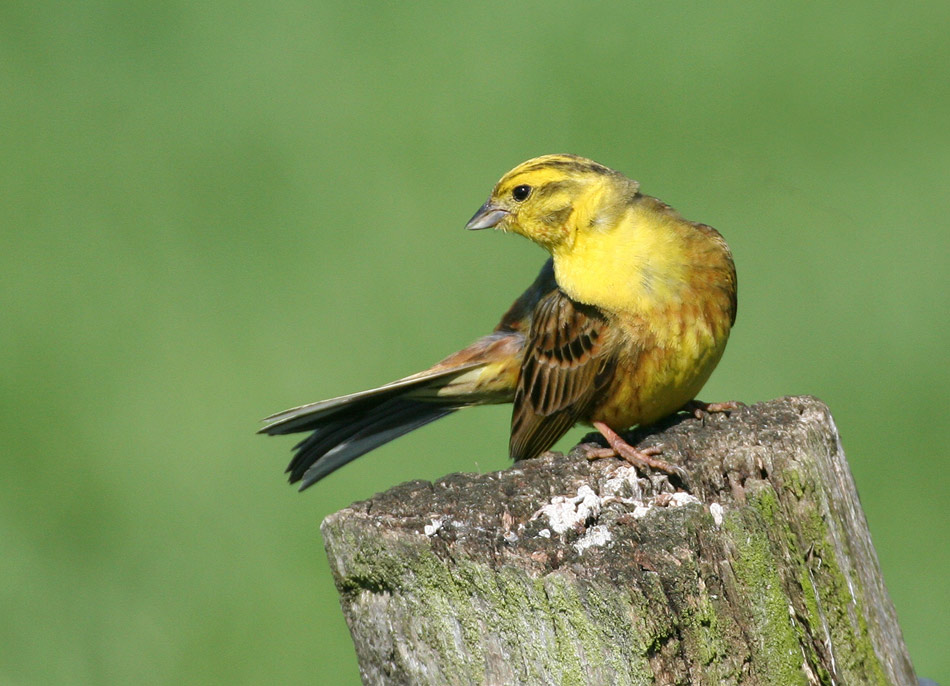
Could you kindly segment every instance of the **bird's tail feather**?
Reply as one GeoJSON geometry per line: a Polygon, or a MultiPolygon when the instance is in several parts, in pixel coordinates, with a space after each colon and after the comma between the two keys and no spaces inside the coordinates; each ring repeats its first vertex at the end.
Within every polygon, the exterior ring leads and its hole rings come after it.
{"type": "Polygon", "coordinates": [[[287,469],[291,484],[301,480],[300,490],[303,490],[340,467],[370,451],[404,434],[456,411],[458,407],[432,403],[398,396],[389,399],[370,409],[364,409],[355,416],[348,412],[334,416],[295,447],[295,456],[287,469]]]}
{"type": "Polygon", "coordinates": [[[442,368],[434,368],[380,387],[291,409],[266,418],[267,424],[258,433],[277,435],[310,431],[314,432],[295,446],[295,454],[287,470],[291,483],[301,482],[301,491],[354,459],[406,433],[454,412],[466,404],[464,398],[438,397],[437,390],[463,374],[484,364],[481,360],[442,368]]]}
{"type": "Polygon", "coordinates": [[[473,361],[467,364],[444,368],[434,368],[425,372],[401,379],[380,387],[313,403],[294,408],[272,415],[264,420],[268,424],[257,432],[272,435],[281,435],[319,429],[336,415],[357,416],[363,412],[379,406],[390,399],[421,391],[428,387],[436,387],[468,370],[481,366],[483,362],[473,361]]]}
{"type": "Polygon", "coordinates": [[[270,416],[259,433],[278,435],[309,431],[313,432],[295,447],[295,454],[287,470],[291,484],[301,481],[301,491],[338,468],[377,447],[413,430],[467,406],[511,401],[523,344],[523,333],[511,330],[501,330],[482,338],[427,370],[377,388],[298,407],[270,416]]]}

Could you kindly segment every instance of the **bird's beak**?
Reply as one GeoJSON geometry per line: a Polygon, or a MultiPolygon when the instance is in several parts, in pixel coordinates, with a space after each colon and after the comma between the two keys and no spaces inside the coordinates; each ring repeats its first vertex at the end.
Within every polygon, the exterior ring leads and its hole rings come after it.
{"type": "Polygon", "coordinates": [[[509,214],[508,210],[493,205],[490,200],[484,203],[464,227],[469,230],[476,230],[496,227],[509,214]]]}

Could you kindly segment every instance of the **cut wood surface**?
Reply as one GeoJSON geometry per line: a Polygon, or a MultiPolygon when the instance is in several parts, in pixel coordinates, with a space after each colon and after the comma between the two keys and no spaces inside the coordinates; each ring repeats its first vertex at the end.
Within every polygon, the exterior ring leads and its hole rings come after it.
{"type": "Polygon", "coordinates": [[[831,414],[818,399],[793,396],[697,420],[684,414],[628,437],[642,447],[662,444],[663,458],[684,468],[688,483],[658,473],[646,477],[618,459],[586,460],[591,444],[582,444],[566,455],[552,453],[491,474],[454,474],[435,482],[411,481],[327,517],[321,527],[342,606],[355,643],[363,681],[368,684],[874,684],[913,685],[916,681],[831,414]]]}

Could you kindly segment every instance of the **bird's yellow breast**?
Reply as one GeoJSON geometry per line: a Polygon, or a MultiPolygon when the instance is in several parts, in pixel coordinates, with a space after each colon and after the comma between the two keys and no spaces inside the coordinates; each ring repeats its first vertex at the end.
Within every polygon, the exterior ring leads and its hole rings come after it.
{"type": "Polygon", "coordinates": [[[633,204],[610,226],[589,225],[588,229],[576,231],[573,241],[553,251],[556,282],[573,299],[598,307],[610,317],[617,365],[615,378],[590,420],[603,421],[617,429],[651,423],[675,411],[695,397],[716,366],[724,350],[731,325],[732,303],[729,287],[733,284],[731,257],[718,235],[701,230],[660,202],[648,197],[642,202],[633,204]]]}
{"type": "Polygon", "coordinates": [[[630,344],[627,353],[618,355],[617,370],[612,383],[590,417],[590,421],[603,421],[618,431],[636,424],[650,424],[680,409],[697,395],[711,374],[723,354],[728,336],[727,332],[720,337],[688,336],[665,346],[630,344]]]}
{"type": "Polygon", "coordinates": [[[606,226],[593,225],[577,231],[571,240],[553,251],[555,274],[559,286],[574,300],[599,307],[609,313],[648,317],[683,301],[690,286],[691,271],[689,238],[685,235],[691,227],[676,214],[658,213],[642,202],[627,207],[622,215],[606,226]]]}

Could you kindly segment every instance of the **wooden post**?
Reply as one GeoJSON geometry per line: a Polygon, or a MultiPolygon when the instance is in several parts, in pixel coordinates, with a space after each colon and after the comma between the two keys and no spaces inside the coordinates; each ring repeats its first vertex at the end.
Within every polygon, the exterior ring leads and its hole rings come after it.
{"type": "Polygon", "coordinates": [[[685,468],[687,485],[659,474],[645,477],[617,459],[585,460],[590,444],[581,444],[567,456],[551,453],[492,474],[454,474],[434,483],[411,481],[327,517],[321,530],[366,684],[765,684],[910,685],[917,683],[881,573],[834,423],[826,406],[814,398],[794,396],[698,420],[681,414],[649,432],[635,432],[641,446],[663,444],[663,458],[685,468]]]}

